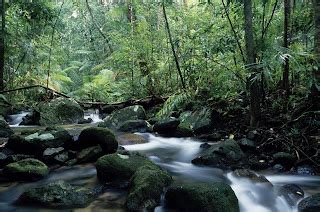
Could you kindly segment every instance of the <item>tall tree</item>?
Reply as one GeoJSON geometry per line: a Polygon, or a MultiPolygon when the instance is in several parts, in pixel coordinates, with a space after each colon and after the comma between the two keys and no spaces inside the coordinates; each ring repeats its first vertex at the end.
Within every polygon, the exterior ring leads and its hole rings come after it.
{"type": "Polygon", "coordinates": [[[261,116],[260,99],[260,87],[259,82],[257,79],[258,72],[256,64],[256,56],[254,40],[252,18],[253,20],[252,7],[252,0],[244,0],[244,6],[245,28],[245,32],[246,54],[247,58],[246,60],[247,66],[249,71],[251,72],[248,81],[248,85],[250,93],[250,126],[254,127],[258,127],[260,120],[261,116]]]}
{"type": "Polygon", "coordinates": [[[3,90],[4,88],[4,70],[5,52],[5,0],[0,0],[1,18],[1,26],[0,43],[0,90],[3,90]]]}
{"type": "MultiPolygon", "coordinates": [[[[288,49],[290,44],[290,16],[291,4],[291,0],[284,0],[284,48],[288,49]]],[[[290,94],[289,93],[289,71],[290,67],[289,58],[286,54],[283,69],[283,88],[286,92],[286,95],[290,94]]]]}
{"type": "Polygon", "coordinates": [[[174,45],[170,29],[167,17],[165,6],[164,2],[162,2],[163,13],[164,15],[166,27],[168,33],[169,39],[171,46],[172,51],[174,58],[177,70],[181,81],[182,87],[185,91],[186,88],[183,76],[182,75],[182,74],[179,62],[176,51],[174,47],[174,45]]]}

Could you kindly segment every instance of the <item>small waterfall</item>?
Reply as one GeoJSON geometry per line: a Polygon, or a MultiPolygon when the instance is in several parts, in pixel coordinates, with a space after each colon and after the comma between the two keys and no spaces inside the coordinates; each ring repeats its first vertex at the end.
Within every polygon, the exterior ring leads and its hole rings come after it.
{"type": "Polygon", "coordinates": [[[90,119],[88,118],[92,119],[92,122],[90,123],[96,123],[104,121],[100,118],[99,114],[99,110],[97,109],[95,110],[86,111],[84,115],[84,119],[90,119]]]}
{"type": "Polygon", "coordinates": [[[31,112],[21,111],[23,112],[21,112],[17,114],[9,115],[9,126],[11,127],[15,127],[19,126],[23,119],[26,115],[31,114],[31,112]]]}

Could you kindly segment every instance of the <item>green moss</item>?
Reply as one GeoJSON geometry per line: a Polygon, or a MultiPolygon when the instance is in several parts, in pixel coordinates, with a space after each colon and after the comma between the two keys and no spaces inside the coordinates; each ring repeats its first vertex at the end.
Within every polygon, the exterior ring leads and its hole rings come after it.
{"type": "Polygon", "coordinates": [[[58,181],[41,187],[35,188],[30,189],[24,192],[18,199],[18,203],[23,204],[36,204],[51,208],[60,207],[66,208],[83,207],[87,206],[93,199],[93,195],[91,191],[85,188],[77,187],[71,185],[62,181],[58,181]]]}
{"type": "Polygon", "coordinates": [[[139,155],[134,154],[134,155],[125,156],[118,154],[109,154],[111,155],[106,155],[98,159],[96,163],[97,175],[99,179],[99,180],[104,181],[127,180],[129,180],[136,170],[140,167],[146,165],[156,166],[153,162],[149,161],[146,157],[139,155]]]}
{"type": "Polygon", "coordinates": [[[91,146],[100,145],[104,153],[112,153],[116,152],[118,147],[118,143],[115,136],[112,131],[106,128],[96,127],[91,127],[85,129],[80,133],[78,141],[78,145],[80,149],[86,148],[91,146]]]}
{"type": "Polygon", "coordinates": [[[169,188],[165,196],[169,208],[173,208],[182,211],[190,211],[209,212],[213,211],[220,212],[239,212],[239,207],[237,197],[229,185],[223,183],[215,182],[213,183],[201,183],[181,184],[177,184],[170,187],[169,188]]]}
{"type": "Polygon", "coordinates": [[[165,171],[156,166],[152,165],[147,165],[141,167],[136,171],[131,180],[131,186],[129,194],[127,199],[126,206],[129,210],[136,211],[141,211],[145,209],[150,210],[154,209],[154,208],[160,201],[161,194],[162,194],[165,187],[171,184],[172,180],[171,176],[165,171]]]}
{"type": "Polygon", "coordinates": [[[4,174],[9,177],[13,179],[28,181],[29,180],[35,180],[40,179],[44,177],[48,174],[49,170],[47,166],[42,162],[36,159],[28,158],[30,159],[25,159],[17,162],[11,163],[5,166],[3,170],[4,174]]]}

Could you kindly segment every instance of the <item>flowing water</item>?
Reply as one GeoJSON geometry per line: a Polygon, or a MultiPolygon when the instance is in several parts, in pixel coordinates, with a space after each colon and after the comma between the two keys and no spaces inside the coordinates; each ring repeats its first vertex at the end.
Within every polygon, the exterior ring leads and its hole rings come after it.
{"type": "Polygon", "coordinates": [[[21,122],[22,122],[24,117],[29,114],[31,114],[31,112],[23,111],[17,114],[9,115],[9,120],[8,120],[10,128],[11,127],[15,127],[19,126],[21,122]]]}
{"type": "MultiPolygon", "coordinates": [[[[146,133],[141,134],[148,139],[149,143],[123,146],[130,151],[136,151],[144,153],[153,161],[171,173],[175,181],[187,183],[194,182],[224,182],[232,186],[239,201],[241,212],[266,212],[270,211],[281,212],[286,212],[297,211],[296,206],[289,206],[283,197],[277,195],[277,189],[281,186],[289,183],[293,183],[301,186],[304,190],[307,196],[320,191],[320,177],[316,176],[279,175],[270,173],[266,175],[267,179],[275,186],[268,186],[254,183],[246,179],[235,178],[230,171],[216,168],[195,166],[190,161],[199,153],[201,141],[191,138],[165,138],[146,133]]],[[[70,183],[92,188],[99,186],[99,182],[97,181],[95,168],[92,163],[87,165],[80,165],[72,167],[65,167],[54,171],[46,178],[40,181],[31,183],[5,183],[0,185],[0,211],[14,211],[19,210],[42,211],[38,208],[21,208],[11,205],[25,189],[58,180],[64,180],[70,183]]],[[[124,211],[123,206],[125,200],[126,192],[122,190],[107,189],[104,193],[97,198],[87,209],[78,209],[75,211],[124,211]]],[[[163,204],[154,210],[160,212],[167,211],[163,204]]]]}

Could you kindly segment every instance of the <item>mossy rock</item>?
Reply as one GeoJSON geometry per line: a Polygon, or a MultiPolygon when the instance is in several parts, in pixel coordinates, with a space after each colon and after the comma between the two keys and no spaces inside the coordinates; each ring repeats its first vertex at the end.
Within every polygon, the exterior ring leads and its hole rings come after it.
{"type": "Polygon", "coordinates": [[[180,114],[179,118],[180,122],[179,126],[181,127],[179,128],[185,128],[189,129],[193,131],[197,134],[199,133],[203,133],[208,131],[211,129],[212,123],[211,117],[212,115],[212,110],[208,108],[202,108],[204,109],[193,111],[187,111],[180,114]]]}
{"type": "Polygon", "coordinates": [[[11,107],[12,109],[12,105],[11,105],[3,94],[0,94],[0,116],[3,116],[5,117],[12,111],[11,107]]]}
{"type": "Polygon", "coordinates": [[[10,128],[8,124],[1,115],[0,118],[0,137],[3,138],[11,137],[9,136],[13,134],[13,132],[11,128],[10,128]]]}
{"type": "Polygon", "coordinates": [[[83,109],[81,107],[75,100],[68,98],[69,99],[60,97],[52,100],[49,102],[42,102],[37,105],[36,112],[40,115],[39,124],[45,126],[59,124],[59,125],[64,124],[73,124],[78,123],[78,121],[83,119],[84,115],[83,109]]]}
{"type": "Polygon", "coordinates": [[[76,145],[77,145],[79,149],[82,149],[98,145],[100,145],[102,149],[105,154],[108,154],[116,152],[118,147],[118,143],[114,134],[112,131],[106,128],[96,127],[91,127],[84,129],[80,134],[76,145]]]}
{"type": "Polygon", "coordinates": [[[130,106],[119,110],[113,111],[105,120],[104,118],[104,122],[106,122],[108,127],[118,128],[119,127],[125,122],[129,120],[145,120],[146,118],[146,113],[143,107],[139,105],[133,105],[135,106],[130,106]]]}
{"type": "Polygon", "coordinates": [[[8,177],[10,179],[28,181],[38,180],[45,177],[49,172],[49,170],[47,166],[42,162],[36,159],[30,158],[28,159],[21,160],[17,162],[11,163],[5,166],[3,170],[4,175],[8,177]]]}
{"type": "Polygon", "coordinates": [[[65,130],[61,128],[48,128],[31,134],[19,135],[14,135],[9,138],[8,143],[8,147],[18,153],[41,155],[42,155],[44,151],[48,148],[55,148],[65,146],[72,142],[72,136],[65,130]]]}
{"type": "Polygon", "coordinates": [[[166,119],[160,120],[154,124],[153,129],[153,131],[163,135],[174,135],[175,132],[180,123],[180,120],[175,118],[168,118],[166,119]]]}
{"type": "Polygon", "coordinates": [[[97,176],[99,180],[104,182],[117,181],[122,181],[129,180],[139,167],[146,165],[156,166],[156,165],[145,157],[137,154],[125,155],[118,154],[114,154],[106,155],[98,159],[96,163],[97,175],[97,176]]]}
{"type": "Polygon", "coordinates": [[[212,145],[211,147],[207,149],[201,154],[196,158],[192,160],[192,163],[202,165],[212,165],[216,166],[225,165],[230,165],[235,164],[241,160],[245,156],[243,152],[238,144],[235,140],[230,139],[225,141],[224,141],[216,145],[212,145]]]}
{"type": "Polygon", "coordinates": [[[89,147],[80,151],[77,155],[77,160],[79,163],[83,163],[96,162],[97,159],[103,155],[103,153],[102,149],[99,145],[97,146],[89,147]]]}
{"type": "Polygon", "coordinates": [[[94,195],[89,189],[73,186],[67,183],[62,181],[57,181],[59,182],[55,182],[35,188],[32,188],[24,192],[18,199],[17,204],[24,205],[35,205],[50,208],[81,208],[85,207],[91,203],[94,199],[94,195]]]}
{"type": "Polygon", "coordinates": [[[127,196],[126,206],[129,211],[143,211],[145,210],[150,211],[154,209],[160,202],[161,195],[164,191],[164,188],[170,185],[173,181],[171,176],[167,172],[156,166],[152,165],[147,165],[139,168],[135,173],[131,179],[130,185],[130,189],[128,197],[127,196]]]}
{"type": "Polygon", "coordinates": [[[296,159],[292,154],[284,152],[280,152],[273,154],[273,164],[280,164],[286,168],[286,169],[290,169],[294,164],[296,160],[296,159]]]}
{"type": "Polygon", "coordinates": [[[143,120],[127,120],[129,121],[125,121],[123,124],[122,123],[118,129],[119,131],[124,132],[147,132],[149,129],[149,125],[147,121],[143,120]]]}
{"type": "Polygon", "coordinates": [[[229,185],[223,183],[217,182],[211,183],[200,183],[180,184],[176,184],[169,187],[165,195],[166,205],[171,209],[175,209],[181,211],[209,212],[240,212],[239,207],[238,200],[234,192],[229,185]]]}

